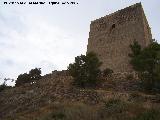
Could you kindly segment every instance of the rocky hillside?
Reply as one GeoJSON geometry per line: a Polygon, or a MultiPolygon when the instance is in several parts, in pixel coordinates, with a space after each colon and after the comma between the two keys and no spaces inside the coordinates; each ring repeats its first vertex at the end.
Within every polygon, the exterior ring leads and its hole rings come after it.
{"type": "MultiPolygon", "coordinates": [[[[156,109],[160,107],[159,103],[160,103],[160,94],[147,94],[140,92],[139,85],[139,81],[134,74],[123,73],[114,74],[110,76],[100,78],[100,84],[96,88],[84,89],[78,88],[73,85],[73,78],[63,71],[61,72],[54,72],[51,74],[46,75],[41,79],[35,83],[31,84],[25,84],[22,86],[9,89],[5,90],[0,93],[0,119],[3,120],[62,120],[60,119],[69,120],[100,120],[98,119],[107,120],[112,120],[116,120],[120,119],[123,120],[127,120],[130,118],[135,118],[135,120],[144,120],[137,117],[144,113],[149,111],[148,110],[156,109]],[[138,108],[141,111],[136,112],[138,108]],[[126,114],[126,118],[120,118],[125,116],[126,114]]],[[[156,111],[155,115],[158,115],[159,111],[156,111]]]]}

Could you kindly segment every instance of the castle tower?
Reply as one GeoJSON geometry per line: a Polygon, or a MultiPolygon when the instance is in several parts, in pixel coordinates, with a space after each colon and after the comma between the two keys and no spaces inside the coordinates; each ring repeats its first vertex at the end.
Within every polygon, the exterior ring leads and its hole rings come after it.
{"type": "Polygon", "coordinates": [[[142,47],[143,48],[150,44],[152,37],[150,29],[142,7],[141,2],[136,4],[128,7],[111,14],[103,17],[91,22],[90,29],[89,37],[88,41],[87,52],[91,52],[91,51],[95,52],[102,63],[101,70],[103,70],[106,68],[110,68],[115,72],[129,72],[133,71],[132,67],[129,63],[129,59],[128,54],[132,52],[131,51],[129,45],[133,43],[134,40],[138,41],[139,43],[142,47]]]}

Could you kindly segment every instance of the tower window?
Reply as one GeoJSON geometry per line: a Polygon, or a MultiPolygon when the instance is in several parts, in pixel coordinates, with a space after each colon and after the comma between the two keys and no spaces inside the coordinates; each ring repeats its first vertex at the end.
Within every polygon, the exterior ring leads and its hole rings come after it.
{"type": "Polygon", "coordinates": [[[114,29],[115,28],[115,24],[113,24],[111,29],[114,29]]]}
{"type": "Polygon", "coordinates": [[[112,24],[111,29],[110,27],[110,32],[113,32],[111,31],[115,28],[115,24],[112,24]]]}

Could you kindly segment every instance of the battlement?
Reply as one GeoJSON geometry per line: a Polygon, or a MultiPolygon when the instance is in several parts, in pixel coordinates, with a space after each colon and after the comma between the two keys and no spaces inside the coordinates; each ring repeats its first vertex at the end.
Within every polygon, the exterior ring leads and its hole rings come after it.
{"type": "Polygon", "coordinates": [[[87,51],[88,52],[92,51],[96,53],[101,61],[103,62],[102,67],[101,69],[110,68],[114,70],[114,71],[121,72],[132,71],[132,69],[130,65],[129,64],[129,59],[128,55],[130,51],[129,45],[133,43],[134,40],[138,41],[142,48],[146,47],[150,42],[152,38],[151,31],[142,6],[141,3],[138,3],[110,14],[95,20],[91,22],[89,36],[88,42],[87,51]]]}
{"type": "MultiPolygon", "coordinates": [[[[142,13],[144,13],[141,3],[136,3],[138,4],[135,4],[126,8],[122,9],[110,14],[100,18],[93,21],[91,21],[90,29],[92,29],[92,31],[90,31],[90,35],[94,34],[95,32],[102,31],[110,31],[106,29],[108,28],[111,28],[112,30],[112,27],[120,26],[126,23],[127,22],[140,21],[142,17],[142,15],[144,15],[143,17],[145,18],[145,15],[142,13]]],[[[145,20],[146,20],[147,24],[148,23],[146,18],[145,20]]]]}
{"type": "Polygon", "coordinates": [[[137,3],[135,4],[130,6],[123,9],[117,11],[108,15],[104,16],[93,21],[91,21],[91,23],[95,23],[99,22],[100,19],[107,19],[108,18],[109,20],[109,17],[113,17],[117,16],[117,15],[122,17],[122,16],[126,15],[124,16],[132,16],[131,13],[135,13],[138,12],[136,13],[140,12],[136,10],[139,9],[143,8],[142,7],[141,3],[137,3]]]}

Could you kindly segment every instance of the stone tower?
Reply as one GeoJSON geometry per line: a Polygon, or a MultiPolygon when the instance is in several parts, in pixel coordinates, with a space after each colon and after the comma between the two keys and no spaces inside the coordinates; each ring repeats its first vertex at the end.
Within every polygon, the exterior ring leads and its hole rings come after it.
{"type": "Polygon", "coordinates": [[[129,45],[133,43],[134,40],[138,41],[139,43],[142,47],[143,48],[150,44],[152,38],[151,31],[142,7],[141,3],[138,3],[118,11],[109,15],[105,16],[91,22],[89,36],[87,49],[87,53],[92,51],[96,53],[102,63],[101,70],[103,70],[106,68],[110,68],[115,72],[129,72],[134,71],[129,63],[129,59],[128,55],[131,51],[129,45]]]}

